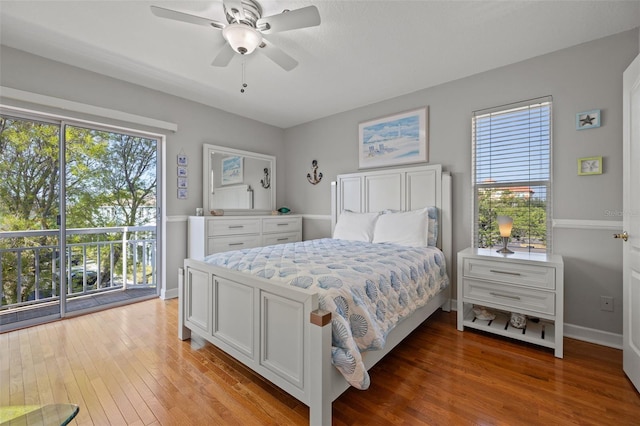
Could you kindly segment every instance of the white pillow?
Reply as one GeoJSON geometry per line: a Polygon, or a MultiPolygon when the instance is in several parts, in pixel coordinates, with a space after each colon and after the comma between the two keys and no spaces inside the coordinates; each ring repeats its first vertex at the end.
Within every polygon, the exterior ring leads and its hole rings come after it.
{"type": "Polygon", "coordinates": [[[381,215],[376,222],[373,240],[374,243],[393,243],[408,246],[414,246],[416,247],[427,246],[427,225],[428,213],[426,208],[423,209],[405,212],[390,213],[381,215]]]}
{"type": "MultiPolygon", "coordinates": [[[[439,228],[438,219],[438,210],[436,206],[430,206],[426,207],[428,220],[427,221],[427,246],[437,246],[437,241],[439,228]]],[[[381,214],[397,213],[401,211],[393,210],[382,210],[381,214]]]]}
{"type": "Polygon", "coordinates": [[[380,214],[379,212],[367,213],[358,213],[346,210],[340,214],[334,230],[333,238],[337,239],[368,242],[372,241],[376,221],[380,214]]]}

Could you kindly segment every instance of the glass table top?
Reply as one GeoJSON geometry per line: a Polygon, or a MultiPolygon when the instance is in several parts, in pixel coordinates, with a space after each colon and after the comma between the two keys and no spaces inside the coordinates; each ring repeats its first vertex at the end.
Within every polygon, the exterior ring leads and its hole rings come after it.
{"type": "MultiPolygon", "coordinates": [[[[66,425],[76,416],[79,411],[79,406],[74,404],[51,404],[39,407],[35,407],[30,411],[24,413],[0,423],[1,426],[62,426],[66,425]]],[[[9,407],[17,409],[20,407],[9,407]]]]}

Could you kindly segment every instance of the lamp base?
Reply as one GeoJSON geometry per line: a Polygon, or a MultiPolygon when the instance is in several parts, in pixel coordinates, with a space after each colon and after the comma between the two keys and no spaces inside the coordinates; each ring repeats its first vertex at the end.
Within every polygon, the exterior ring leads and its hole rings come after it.
{"type": "Polygon", "coordinates": [[[501,249],[497,250],[496,251],[496,252],[504,254],[513,254],[514,252],[507,248],[509,237],[502,237],[503,241],[503,246],[501,249]]]}
{"type": "Polygon", "coordinates": [[[505,247],[498,250],[496,250],[496,252],[504,254],[511,254],[515,252],[505,247]]]}

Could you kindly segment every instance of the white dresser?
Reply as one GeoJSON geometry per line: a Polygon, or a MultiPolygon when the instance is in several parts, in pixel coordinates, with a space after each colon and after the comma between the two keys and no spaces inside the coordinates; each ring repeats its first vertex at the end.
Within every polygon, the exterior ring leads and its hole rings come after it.
{"type": "Polygon", "coordinates": [[[563,273],[563,260],[561,256],[535,253],[515,253],[506,255],[487,249],[468,248],[458,253],[457,264],[457,317],[458,330],[462,331],[465,326],[540,345],[554,349],[556,358],[563,358],[563,303],[564,298],[563,273]],[[497,315],[492,321],[477,319],[472,309],[474,304],[486,307],[497,315]],[[511,312],[527,315],[527,323],[524,329],[512,327],[509,322],[511,312]]]}
{"type": "Polygon", "coordinates": [[[188,220],[188,251],[187,256],[191,258],[200,259],[208,255],[219,252],[301,241],[302,237],[302,217],[298,215],[284,215],[278,216],[270,215],[268,216],[190,216],[188,220]]]}

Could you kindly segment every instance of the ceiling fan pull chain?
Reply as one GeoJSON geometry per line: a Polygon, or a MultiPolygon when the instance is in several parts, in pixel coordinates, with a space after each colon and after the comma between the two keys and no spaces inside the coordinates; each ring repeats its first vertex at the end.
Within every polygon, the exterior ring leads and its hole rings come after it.
{"type": "Polygon", "coordinates": [[[242,86],[240,91],[241,93],[245,93],[245,89],[247,86],[247,85],[245,81],[245,61],[243,58],[242,65],[242,86]]]}

